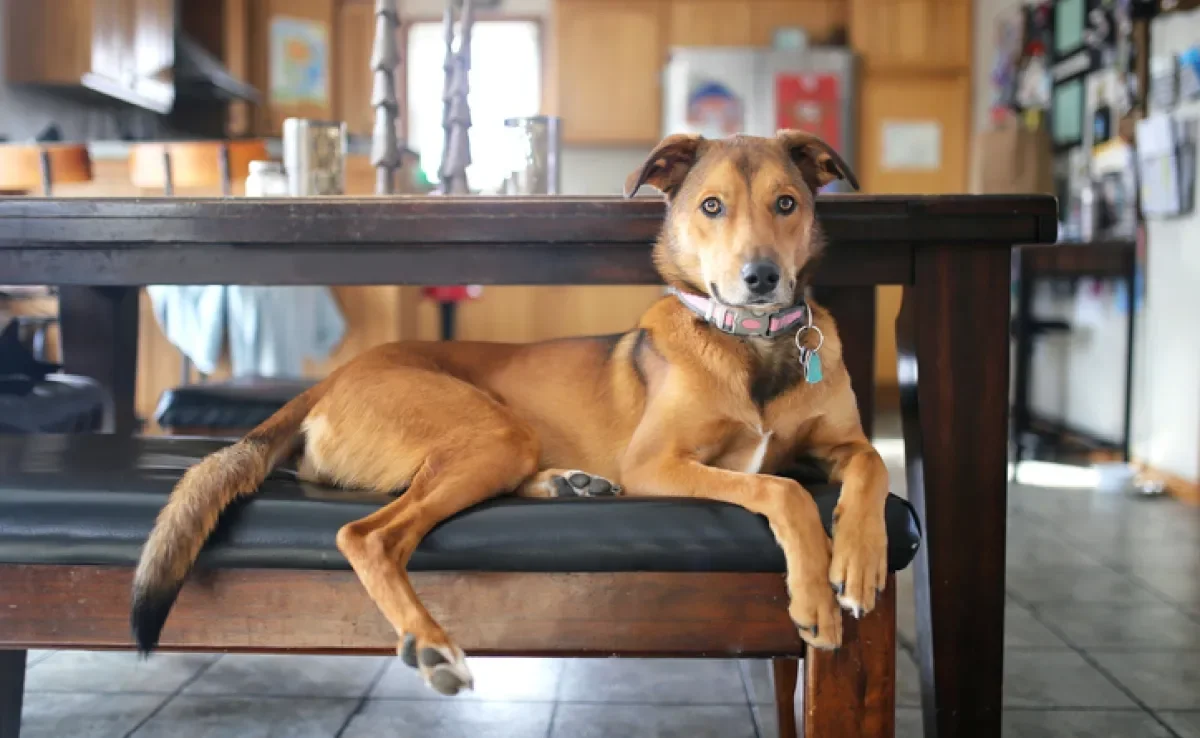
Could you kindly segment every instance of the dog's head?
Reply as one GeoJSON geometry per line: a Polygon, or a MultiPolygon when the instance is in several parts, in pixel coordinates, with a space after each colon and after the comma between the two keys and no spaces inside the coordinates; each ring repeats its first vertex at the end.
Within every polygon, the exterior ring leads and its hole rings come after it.
{"type": "Polygon", "coordinates": [[[839,155],[821,139],[802,131],[782,131],[774,138],[738,136],[722,140],[707,140],[699,136],[678,134],[667,137],[653,150],[643,165],[626,179],[625,196],[632,197],[643,184],[650,184],[665,193],[669,204],[664,230],[655,250],[656,263],[667,284],[690,288],[728,305],[777,308],[794,304],[800,272],[821,248],[820,237],[815,221],[815,191],[838,178],[858,189],[855,175],[839,155]]]}

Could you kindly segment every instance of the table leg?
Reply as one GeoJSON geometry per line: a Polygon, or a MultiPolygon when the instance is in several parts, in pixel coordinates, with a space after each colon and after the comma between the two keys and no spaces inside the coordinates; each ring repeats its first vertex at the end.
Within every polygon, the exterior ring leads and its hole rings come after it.
{"type": "Polygon", "coordinates": [[[874,402],[875,386],[876,286],[855,286],[854,287],[814,288],[814,297],[817,303],[830,311],[836,322],[843,349],[843,360],[849,372],[853,390],[857,400],[864,432],[868,438],[872,437],[875,409],[874,402]]]}
{"type": "Polygon", "coordinates": [[[0,650],[0,738],[19,738],[20,730],[27,652],[23,650],[0,650]]]}
{"type": "Polygon", "coordinates": [[[116,434],[129,435],[136,429],[134,406],[138,340],[138,309],[139,289],[135,287],[88,287],[70,286],[59,290],[60,325],[64,372],[93,378],[109,391],[113,404],[113,429],[116,434]]]}
{"type": "Polygon", "coordinates": [[[925,738],[999,738],[1001,727],[1005,557],[1010,259],[1008,249],[972,250],[934,245],[917,249],[913,287],[907,288],[897,326],[901,403],[907,462],[908,492],[924,526],[924,542],[915,561],[915,593],[917,613],[917,649],[921,678],[925,738]]]}

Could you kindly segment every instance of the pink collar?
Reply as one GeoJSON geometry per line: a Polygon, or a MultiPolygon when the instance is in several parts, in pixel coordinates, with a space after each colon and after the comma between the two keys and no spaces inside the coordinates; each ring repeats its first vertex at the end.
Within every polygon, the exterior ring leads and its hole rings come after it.
{"type": "Polygon", "coordinates": [[[671,288],[670,291],[679,299],[682,304],[716,328],[730,335],[772,338],[792,328],[802,324],[809,312],[806,300],[794,306],[768,314],[757,313],[746,307],[731,306],[725,305],[713,299],[696,295],[671,288]]]}

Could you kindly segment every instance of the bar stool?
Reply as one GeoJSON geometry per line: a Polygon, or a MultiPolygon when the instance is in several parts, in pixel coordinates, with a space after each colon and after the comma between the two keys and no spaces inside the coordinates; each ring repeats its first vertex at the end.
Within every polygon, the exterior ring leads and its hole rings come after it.
{"type": "Polygon", "coordinates": [[[269,159],[265,139],[245,139],[225,141],[193,141],[138,143],[131,147],[129,160],[131,181],[140,189],[159,190],[172,197],[176,189],[219,189],[222,195],[229,196],[233,194],[233,181],[244,180],[248,174],[250,161],[269,159]]]}
{"type": "Polygon", "coordinates": [[[36,192],[44,196],[51,196],[54,184],[91,182],[93,176],[91,160],[86,145],[77,143],[46,143],[42,144],[0,144],[0,194],[28,195],[36,192]]]}

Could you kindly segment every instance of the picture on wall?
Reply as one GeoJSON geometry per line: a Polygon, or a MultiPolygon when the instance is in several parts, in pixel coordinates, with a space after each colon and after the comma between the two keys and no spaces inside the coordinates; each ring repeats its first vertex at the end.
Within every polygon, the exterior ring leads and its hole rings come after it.
{"type": "Polygon", "coordinates": [[[329,27],[324,23],[313,20],[277,15],[271,20],[269,35],[269,88],[272,101],[277,104],[308,104],[326,107],[330,102],[329,58],[330,52],[329,27]]]}

